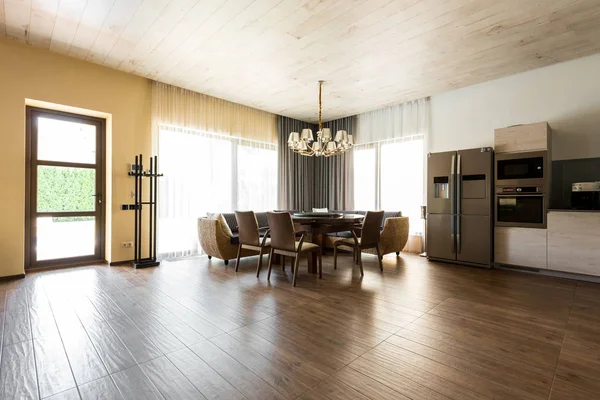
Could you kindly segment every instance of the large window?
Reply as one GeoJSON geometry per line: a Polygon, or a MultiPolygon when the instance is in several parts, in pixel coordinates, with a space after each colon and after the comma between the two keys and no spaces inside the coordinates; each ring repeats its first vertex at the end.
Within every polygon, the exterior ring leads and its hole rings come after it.
{"type": "Polygon", "coordinates": [[[420,206],[423,205],[424,157],[423,138],[419,136],[408,139],[395,140],[355,146],[354,153],[354,177],[355,209],[360,210],[369,210],[380,209],[388,211],[401,211],[403,215],[410,218],[410,230],[412,234],[418,234],[423,232],[423,223],[420,217],[420,206]]]}
{"type": "Polygon", "coordinates": [[[354,178],[355,182],[354,189],[354,208],[357,210],[372,210],[376,209],[376,173],[377,169],[376,158],[376,148],[371,147],[362,149],[356,148],[354,151],[354,178]]]}
{"type": "Polygon", "coordinates": [[[277,200],[277,152],[276,145],[249,141],[191,130],[162,126],[159,132],[159,169],[165,175],[159,182],[159,205],[158,254],[164,258],[192,255],[199,253],[197,237],[197,219],[209,212],[223,213],[238,210],[268,211],[275,208],[277,200]]]}

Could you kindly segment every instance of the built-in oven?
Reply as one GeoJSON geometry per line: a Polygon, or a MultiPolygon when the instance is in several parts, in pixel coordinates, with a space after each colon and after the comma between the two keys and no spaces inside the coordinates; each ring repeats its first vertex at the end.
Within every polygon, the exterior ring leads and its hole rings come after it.
{"type": "Polygon", "coordinates": [[[495,199],[495,226],[514,227],[537,228],[546,228],[546,197],[541,186],[529,186],[525,187],[497,187],[495,199]]]}
{"type": "Polygon", "coordinates": [[[548,171],[546,171],[547,151],[534,151],[536,152],[516,153],[502,153],[496,154],[495,182],[496,186],[507,186],[511,187],[526,186],[534,186],[545,185],[545,178],[548,171]]]}

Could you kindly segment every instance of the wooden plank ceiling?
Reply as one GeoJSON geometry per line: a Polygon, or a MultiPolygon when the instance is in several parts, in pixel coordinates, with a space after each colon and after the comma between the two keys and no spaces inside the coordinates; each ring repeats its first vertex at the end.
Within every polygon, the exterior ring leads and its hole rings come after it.
{"type": "Polygon", "coordinates": [[[0,35],[56,52],[276,113],[308,121],[316,121],[317,80],[324,79],[324,119],[329,120],[381,107],[600,52],[600,2],[595,0],[202,0],[0,0],[0,35]]]}

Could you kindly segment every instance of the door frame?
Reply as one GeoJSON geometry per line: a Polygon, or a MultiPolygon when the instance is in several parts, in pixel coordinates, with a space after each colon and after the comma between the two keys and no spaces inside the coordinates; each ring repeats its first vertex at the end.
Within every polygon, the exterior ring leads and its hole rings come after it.
{"type": "MultiPolygon", "coordinates": [[[[106,201],[106,120],[101,118],[26,105],[26,142],[25,195],[25,246],[24,269],[28,269],[101,262],[105,264],[106,201]],[[35,261],[35,248],[32,244],[32,236],[35,232],[33,217],[36,211],[32,209],[33,205],[32,196],[37,193],[37,182],[32,178],[36,175],[33,169],[33,156],[34,152],[33,145],[37,142],[37,138],[33,139],[32,114],[47,114],[55,119],[77,122],[86,121],[90,122],[97,127],[96,132],[96,150],[99,155],[96,160],[96,183],[102,194],[101,202],[96,201],[97,213],[97,226],[95,234],[96,245],[94,255],[72,257],[53,260],[35,261]]],[[[76,213],[65,212],[66,216],[71,216],[76,213]]],[[[76,163],[68,163],[76,167],[76,163]]],[[[52,162],[59,165],[61,162],[52,162]]]]}

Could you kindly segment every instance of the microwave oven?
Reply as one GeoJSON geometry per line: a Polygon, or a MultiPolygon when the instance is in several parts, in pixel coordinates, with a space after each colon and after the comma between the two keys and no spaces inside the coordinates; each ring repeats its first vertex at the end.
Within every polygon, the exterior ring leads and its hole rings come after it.
{"type": "Polygon", "coordinates": [[[547,151],[533,151],[535,152],[515,153],[504,153],[496,154],[496,166],[495,170],[496,186],[522,187],[523,186],[545,186],[549,172],[547,169],[547,151]]]}

